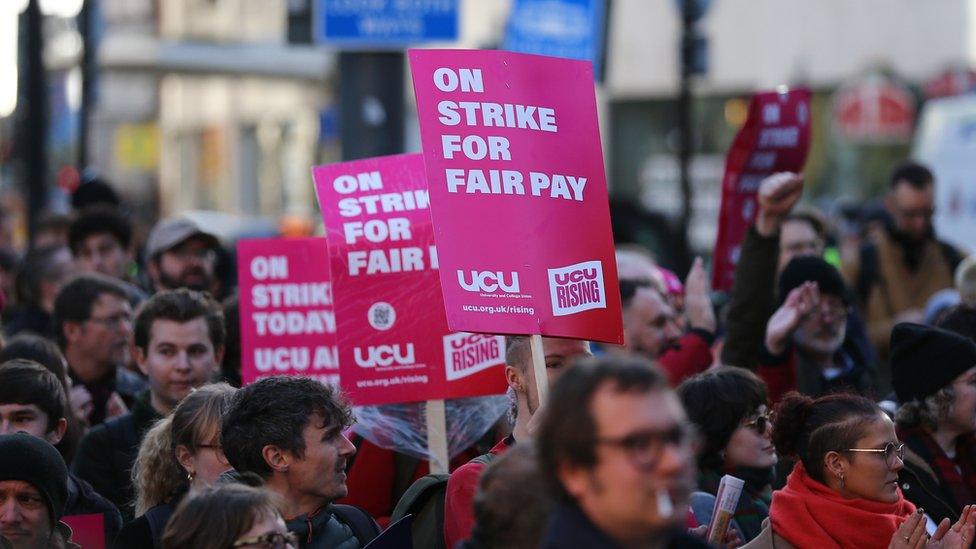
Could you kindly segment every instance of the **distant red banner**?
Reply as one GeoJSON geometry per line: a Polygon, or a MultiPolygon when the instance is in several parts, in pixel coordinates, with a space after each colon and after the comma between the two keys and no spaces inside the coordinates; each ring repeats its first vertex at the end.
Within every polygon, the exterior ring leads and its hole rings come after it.
{"type": "Polygon", "coordinates": [[[713,287],[717,290],[730,291],[733,284],[741,243],[749,226],[754,222],[757,211],[757,190],[762,179],[774,173],[787,171],[800,173],[803,169],[810,144],[810,91],[806,89],[794,89],[784,92],[762,92],[754,95],[750,104],[748,118],[736,136],[728,154],[722,186],[722,200],[718,223],[718,235],[714,252],[713,287]]]}
{"type": "Polygon", "coordinates": [[[313,238],[241,240],[237,245],[241,342],[242,380],[245,384],[266,376],[282,374],[305,375],[329,384],[338,384],[339,371],[335,343],[335,323],[326,242],[324,238],[313,238]]]}
{"type": "Polygon", "coordinates": [[[444,311],[423,161],[420,154],[405,154],[316,167],[313,175],[329,241],[329,254],[335,299],[341,386],[356,405],[367,405],[465,397],[504,393],[506,386],[501,368],[504,363],[504,337],[465,333],[450,333],[444,311]]]}

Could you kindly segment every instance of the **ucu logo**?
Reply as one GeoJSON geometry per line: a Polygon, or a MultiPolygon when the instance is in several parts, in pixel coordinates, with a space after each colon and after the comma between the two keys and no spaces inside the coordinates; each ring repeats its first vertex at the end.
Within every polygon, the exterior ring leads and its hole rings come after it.
{"type": "Polygon", "coordinates": [[[593,309],[606,308],[606,291],[604,287],[604,281],[602,263],[596,259],[563,267],[548,269],[548,275],[552,307],[554,316],[560,316],[574,314],[593,309]]]}
{"type": "Polygon", "coordinates": [[[554,279],[558,285],[562,285],[581,282],[585,280],[597,280],[598,272],[596,268],[587,268],[563,274],[555,274],[554,279]]]}
{"type": "Polygon", "coordinates": [[[358,347],[354,348],[354,357],[358,366],[363,368],[386,367],[394,364],[401,365],[411,365],[415,363],[414,345],[408,342],[403,349],[400,344],[371,346],[366,349],[365,354],[362,348],[358,347]]]}
{"type": "Polygon", "coordinates": [[[457,274],[459,285],[467,291],[476,292],[484,292],[489,293],[497,291],[499,288],[506,293],[518,293],[520,290],[519,281],[517,272],[509,272],[510,281],[506,282],[504,275],[501,271],[492,272],[488,271],[470,271],[470,283],[466,280],[464,271],[458,269],[457,274]]]}

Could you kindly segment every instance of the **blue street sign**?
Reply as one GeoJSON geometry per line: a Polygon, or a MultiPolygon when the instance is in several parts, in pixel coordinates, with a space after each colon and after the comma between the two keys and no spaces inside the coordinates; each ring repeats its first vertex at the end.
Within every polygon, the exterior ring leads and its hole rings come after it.
{"type": "Polygon", "coordinates": [[[602,58],[605,6],[604,0],[514,0],[507,27],[503,48],[511,51],[585,60],[593,62],[595,76],[599,78],[602,58]]]}
{"type": "Polygon", "coordinates": [[[316,6],[314,39],[318,43],[336,43],[364,47],[404,46],[424,41],[455,41],[458,36],[458,0],[317,0],[316,6]]]}

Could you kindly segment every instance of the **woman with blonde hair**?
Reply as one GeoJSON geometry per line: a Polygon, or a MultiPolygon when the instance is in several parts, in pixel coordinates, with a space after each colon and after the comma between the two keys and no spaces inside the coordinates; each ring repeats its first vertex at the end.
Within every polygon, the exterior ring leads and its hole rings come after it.
{"type": "Polygon", "coordinates": [[[169,416],[158,421],[146,434],[141,444],[132,472],[133,483],[136,494],[135,511],[138,518],[123,527],[116,540],[115,548],[159,547],[166,522],[185,495],[214,484],[221,473],[231,469],[220,445],[220,428],[222,419],[236,390],[224,382],[200,387],[182,400],[169,416]]]}

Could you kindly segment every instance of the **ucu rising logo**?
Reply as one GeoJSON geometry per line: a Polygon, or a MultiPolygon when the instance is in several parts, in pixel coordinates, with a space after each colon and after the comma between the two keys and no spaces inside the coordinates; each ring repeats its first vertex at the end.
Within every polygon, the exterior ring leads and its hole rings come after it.
{"type": "Polygon", "coordinates": [[[599,308],[606,308],[606,298],[601,261],[588,261],[560,268],[548,269],[548,274],[552,307],[554,316],[568,315],[599,308]]]}
{"type": "Polygon", "coordinates": [[[415,359],[414,346],[411,342],[402,347],[400,344],[390,345],[380,345],[367,347],[365,351],[359,347],[354,348],[354,357],[358,366],[364,368],[386,367],[394,365],[405,366],[415,364],[415,359]]]}
{"type": "Polygon", "coordinates": [[[476,292],[492,293],[500,290],[506,293],[520,293],[520,288],[518,274],[517,272],[510,272],[508,283],[504,277],[504,273],[500,271],[470,271],[470,283],[466,279],[466,273],[461,270],[457,270],[457,275],[459,284],[465,291],[476,292]]]}

